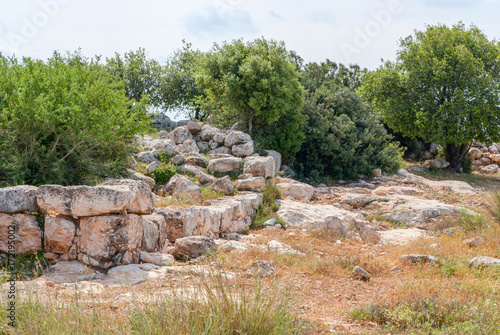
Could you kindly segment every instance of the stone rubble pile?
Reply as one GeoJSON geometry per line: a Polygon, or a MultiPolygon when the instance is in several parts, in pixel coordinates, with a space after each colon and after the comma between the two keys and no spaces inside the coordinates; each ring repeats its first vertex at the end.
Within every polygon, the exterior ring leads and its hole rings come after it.
{"type": "Polygon", "coordinates": [[[500,143],[494,143],[488,147],[482,143],[475,142],[469,151],[469,155],[474,159],[473,164],[473,169],[478,170],[484,173],[493,174],[498,173],[500,170],[499,164],[500,164],[500,143]]]}

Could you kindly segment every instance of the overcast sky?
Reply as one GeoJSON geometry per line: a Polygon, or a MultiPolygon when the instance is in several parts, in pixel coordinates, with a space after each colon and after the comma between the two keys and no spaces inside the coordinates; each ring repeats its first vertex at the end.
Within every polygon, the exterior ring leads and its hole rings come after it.
{"type": "Polygon", "coordinates": [[[213,43],[242,37],[247,40],[262,37],[285,41],[288,48],[296,51],[306,62],[313,61],[319,62],[327,58],[340,63],[354,63],[373,69],[380,65],[380,59],[394,59],[400,38],[412,34],[414,29],[423,30],[426,24],[442,23],[452,25],[461,20],[467,25],[473,23],[485,32],[490,39],[500,38],[500,0],[353,0],[349,1],[325,0],[191,0],[178,1],[149,0],[0,0],[0,50],[5,54],[46,58],[55,50],[63,51],[81,49],[87,56],[100,55],[106,57],[143,47],[147,50],[150,56],[164,62],[171,53],[182,45],[182,38],[192,43],[195,49],[208,50],[213,43]]]}

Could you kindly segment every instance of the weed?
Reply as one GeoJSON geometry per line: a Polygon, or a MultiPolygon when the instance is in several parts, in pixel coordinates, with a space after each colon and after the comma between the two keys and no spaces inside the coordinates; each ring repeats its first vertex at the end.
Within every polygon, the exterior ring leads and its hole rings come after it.
{"type": "Polygon", "coordinates": [[[155,181],[156,185],[164,185],[177,173],[174,167],[170,165],[168,165],[164,167],[159,167],[154,170],[152,174],[152,177],[155,181]]]}

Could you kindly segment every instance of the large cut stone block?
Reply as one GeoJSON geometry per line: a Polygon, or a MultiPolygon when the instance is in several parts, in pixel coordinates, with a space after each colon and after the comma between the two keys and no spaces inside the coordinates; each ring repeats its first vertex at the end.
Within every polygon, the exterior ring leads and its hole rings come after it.
{"type": "Polygon", "coordinates": [[[128,209],[132,203],[134,196],[132,191],[126,186],[104,186],[104,185],[92,187],[86,186],[73,186],[65,187],[58,185],[43,185],[38,188],[37,197],[37,202],[39,207],[44,210],[50,210],[60,214],[81,217],[101,215],[106,214],[119,213],[128,209]]]}
{"type": "Polygon", "coordinates": [[[10,187],[0,189],[0,212],[9,213],[11,214],[16,213],[28,211],[32,212],[36,212],[38,208],[36,201],[36,197],[37,187],[25,185],[10,187]]]}
{"type": "Polygon", "coordinates": [[[42,250],[42,234],[35,216],[27,214],[12,214],[14,215],[0,213],[0,251],[7,253],[28,254],[34,253],[42,250]],[[9,239],[9,237],[13,237],[13,239],[9,239]]]}

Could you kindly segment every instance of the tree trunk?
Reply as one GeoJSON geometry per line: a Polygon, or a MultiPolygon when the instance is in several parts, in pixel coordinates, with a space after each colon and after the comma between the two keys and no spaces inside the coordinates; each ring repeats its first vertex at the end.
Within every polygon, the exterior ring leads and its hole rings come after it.
{"type": "Polygon", "coordinates": [[[447,144],[445,148],[446,159],[450,164],[450,168],[455,172],[462,172],[461,164],[467,153],[470,147],[470,144],[463,144],[459,145],[455,144],[447,144]]]}
{"type": "Polygon", "coordinates": [[[251,116],[248,122],[248,133],[251,137],[252,134],[253,122],[253,120],[256,115],[256,111],[253,111],[251,116]]]}

